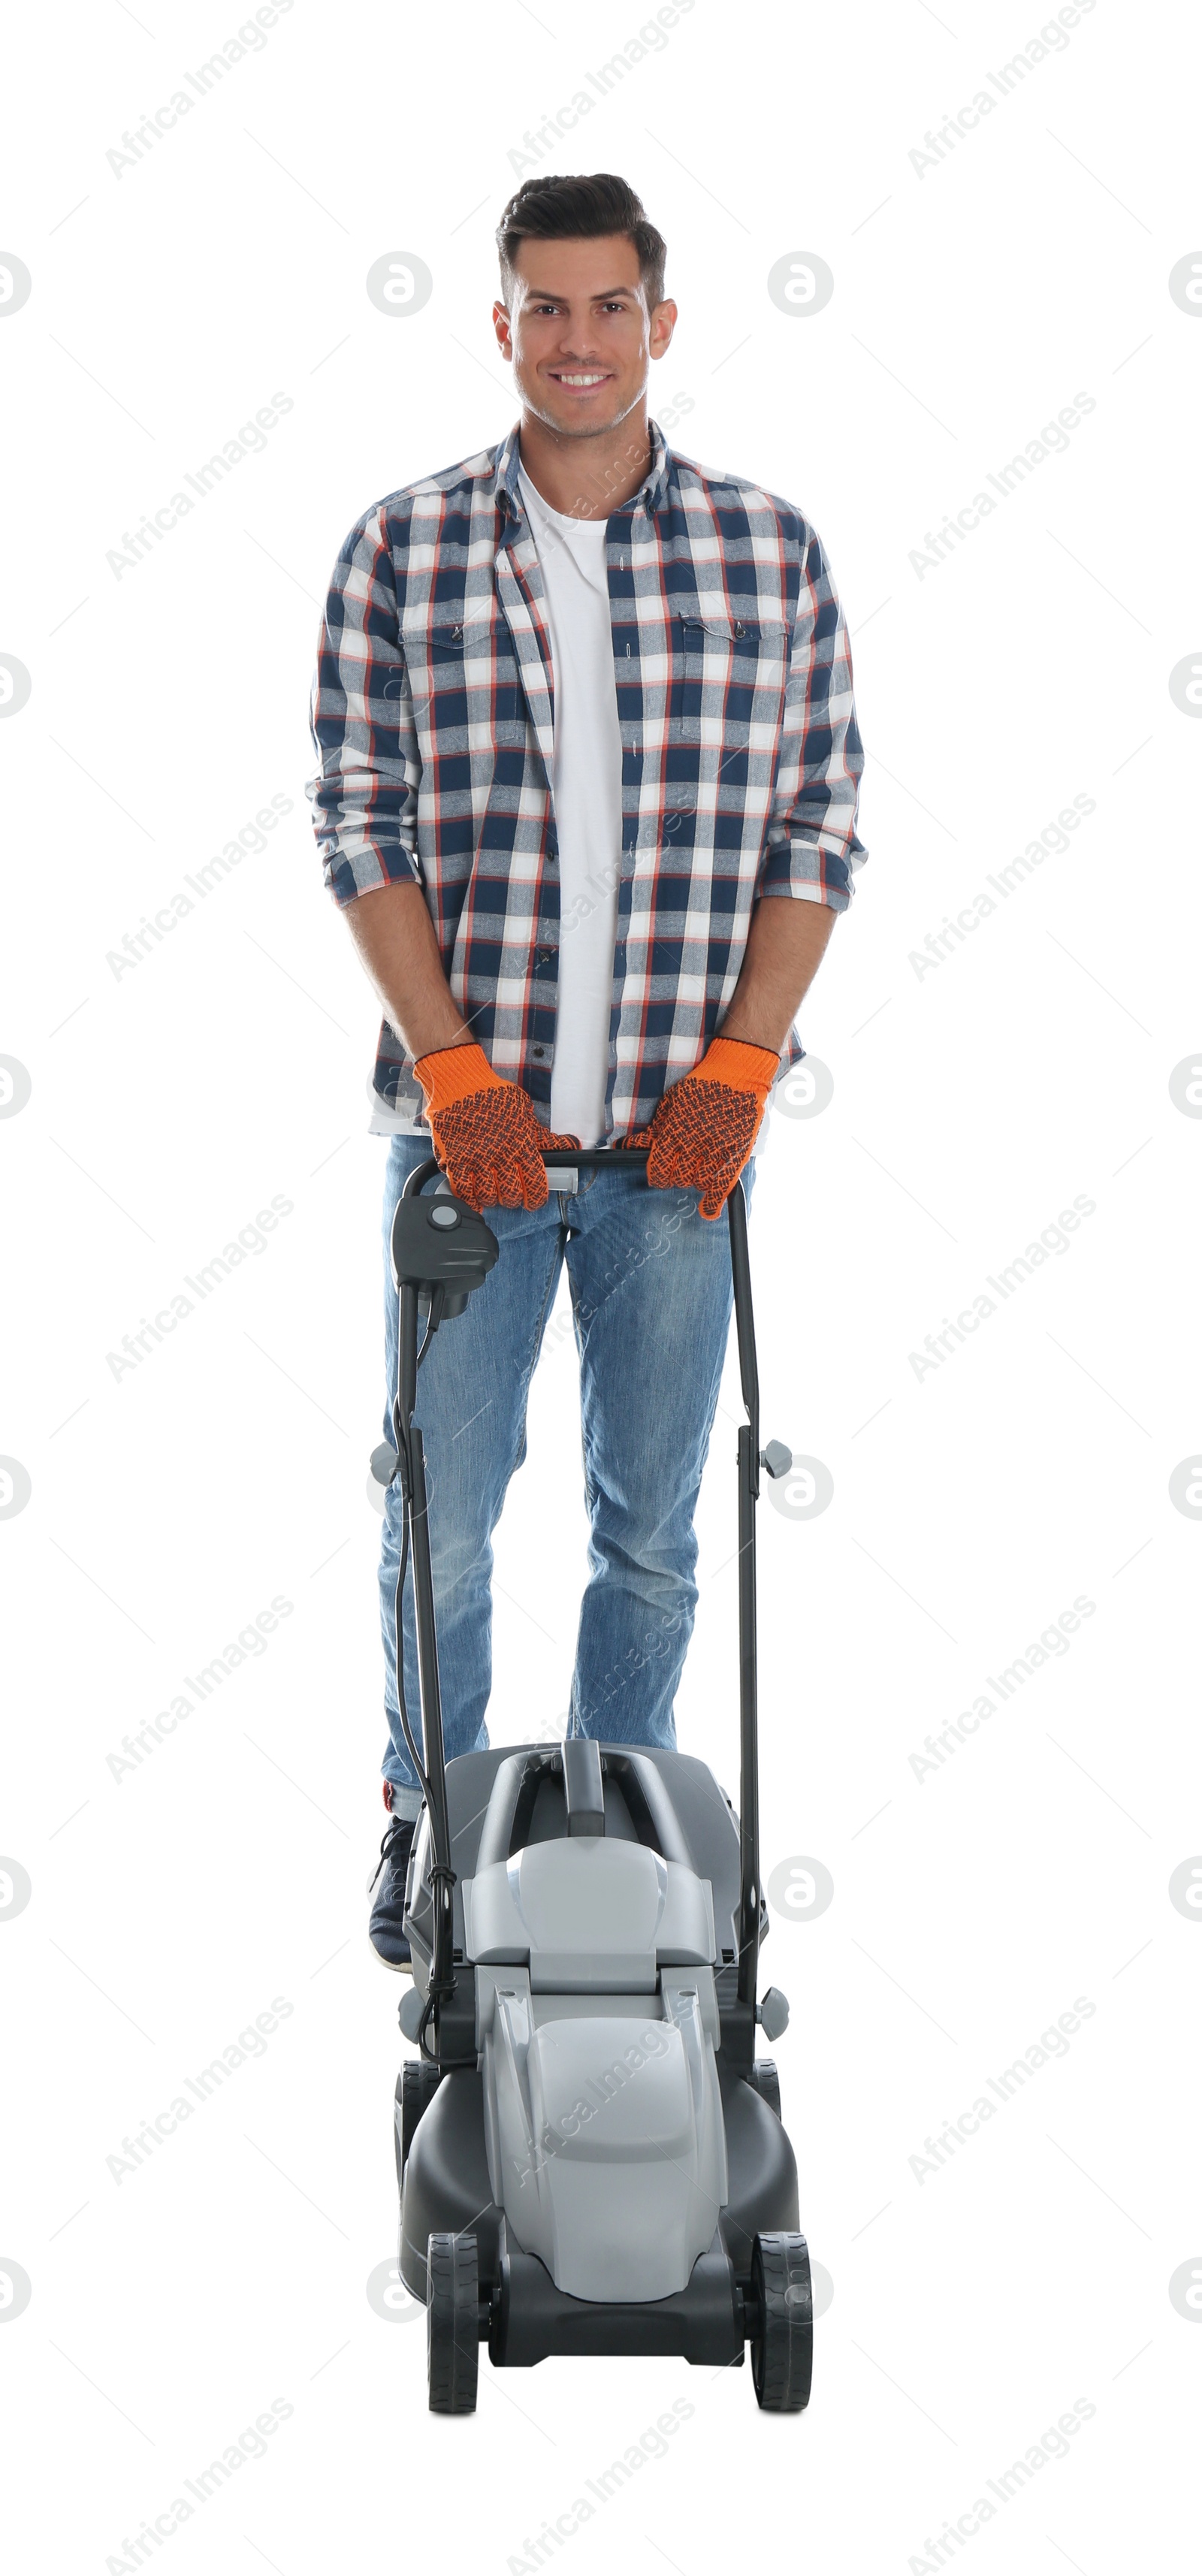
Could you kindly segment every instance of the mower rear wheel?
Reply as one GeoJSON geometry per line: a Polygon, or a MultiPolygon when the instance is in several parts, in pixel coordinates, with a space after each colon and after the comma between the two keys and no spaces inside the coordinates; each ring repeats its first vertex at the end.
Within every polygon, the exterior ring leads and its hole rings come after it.
{"type": "Polygon", "coordinates": [[[418,2122],[432,2099],[441,2079],[441,2069],[427,2060],[405,2061],[395,2087],[394,2125],[398,2192],[402,2189],[405,2166],[418,2122]]]}
{"type": "Polygon", "coordinates": [[[750,2346],[756,2402],[765,2411],[799,2412],[808,2404],[811,2388],[813,2345],[812,2287],[806,2238],[797,2232],[775,2231],[755,2235],[752,2258],[752,2288],[756,2309],[756,2330],[750,2346]]]}
{"type": "Polygon", "coordinates": [[[750,2080],[754,2088],[774,2113],[777,2118],[781,2119],[781,2102],[779,2081],[775,2060],[764,2058],[753,2062],[750,2080]]]}
{"type": "Polygon", "coordinates": [[[445,2414],[466,2414],[475,2411],[478,2385],[479,2329],[477,2240],[474,2234],[435,2233],[428,2238],[427,2323],[429,2410],[445,2414]]]}

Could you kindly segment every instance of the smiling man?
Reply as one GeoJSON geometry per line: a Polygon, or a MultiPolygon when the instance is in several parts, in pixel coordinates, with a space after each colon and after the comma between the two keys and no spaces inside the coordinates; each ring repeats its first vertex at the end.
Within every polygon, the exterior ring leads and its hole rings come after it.
{"type": "MultiPolygon", "coordinates": [[[[527,1393],[562,1266],[567,1268],[579,1357],[589,1553],[568,1732],[672,1748],[674,1699],[696,1607],[694,1512],[720,1384],[732,1300],[723,1206],[738,1178],[751,1190],[755,1144],[773,1081],[803,1054],[792,1024],[865,853],[854,829],[862,758],[845,628],[820,540],[797,509],[748,481],[675,457],[647,410],[650,367],[671,345],[677,306],[664,295],[665,244],[626,182],[607,175],[528,180],[506,208],[497,233],[502,289],[492,320],[522,408],[506,439],[377,503],[352,529],[335,564],[320,640],[311,721],[320,770],[309,786],[325,876],[385,1010],[375,1065],[373,1131],[391,1136],[385,1192],[386,1438],[396,1375],[396,1315],[386,1247],[404,1179],[433,1151],[454,1191],[490,1216],[502,1257],[453,1330],[434,1341],[420,1378],[447,1757],[483,1748],[491,1672],[491,1537],[524,1446],[527,1393]],[[613,1164],[549,1194],[541,1154],[556,1139],[615,1147],[613,1164]],[[646,1179],[619,1149],[647,1143],[646,1179]]],[[[371,1938],[388,1966],[404,1966],[403,1885],[421,1795],[400,1727],[395,1679],[400,1503],[388,1495],[380,1576],[389,1738],[382,1769],[389,1821],[372,1887],[371,1938]]],[[[406,1705],[419,1707],[410,1597],[401,1615],[406,1705]]]]}

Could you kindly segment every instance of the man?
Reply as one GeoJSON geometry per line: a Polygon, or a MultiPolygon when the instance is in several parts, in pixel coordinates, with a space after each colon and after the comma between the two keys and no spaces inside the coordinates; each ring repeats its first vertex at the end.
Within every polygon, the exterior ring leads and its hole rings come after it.
{"type": "MultiPolygon", "coordinates": [[[[674,457],[647,411],[649,368],[670,346],[677,307],[663,296],[665,245],[623,180],[543,177],[520,187],[498,226],[502,290],[492,320],[521,401],[520,421],[501,444],[391,495],[356,522],[335,565],[320,641],[311,723],[321,768],[309,788],[325,875],[383,1005],[372,1129],[391,1134],[384,1208],[387,1403],[396,1388],[396,1315],[386,1247],[403,1180],[433,1150],[453,1191],[490,1216],[502,1256],[461,1319],[434,1341],[420,1377],[447,1758],[484,1747],[491,1671],[490,1544],[511,1474],[524,1457],[526,1396],[562,1265],[566,1262],[579,1352],[590,1575],[582,1603],[569,1733],[671,1748],[673,1701],[696,1610],[694,1514],[718,1393],[731,1307],[724,1201],[751,1156],[772,1081],[803,1053],[791,1026],[865,853],[854,831],[861,758],[845,629],[820,541],[795,509],[751,484],[674,457]],[[549,1196],[540,1152],[559,1135],[586,1145],[650,1142],[646,1175],[622,1159],[549,1196]]],[[[395,1681],[399,1487],[388,1494],[380,1579],[390,1736],[382,1767],[389,1822],[372,1886],[371,1940],[390,1967],[408,1962],[401,1908],[420,1793],[399,1723],[395,1681]]],[[[409,1583],[402,1618],[406,1706],[415,1727],[419,1700],[409,1583]]]]}

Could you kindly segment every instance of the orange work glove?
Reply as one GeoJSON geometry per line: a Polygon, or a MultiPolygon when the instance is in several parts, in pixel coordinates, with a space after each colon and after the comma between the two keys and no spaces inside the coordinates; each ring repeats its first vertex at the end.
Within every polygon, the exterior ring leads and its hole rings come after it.
{"type": "Polygon", "coordinates": [[[654,1188],[685,1187],[701,1191],[700,1212],[704,1219],[716,1220],[750,1155],[761,1123],[770,1086],[779,1069],[779,1054],[756,1045],[717,1037],[696,1069],[666,1090],[649,1128],[629,1141],[650,1146],[646,1180],[654,1188]]]}
{"type": "Polygon", "coordinates": [[[473,1042],[431,1052],[415,1062],[436,1155],[455,1193],[478,1212],[492,1206],[539,1208],[547,1202],[548,1187],[541,1155],[544,1147],[568,1149],[580,1145],[576,1137],[550,1135],[538,1124],[529,1095],[518,1085],[495,1074],[479,1044],[473,1042]]]}

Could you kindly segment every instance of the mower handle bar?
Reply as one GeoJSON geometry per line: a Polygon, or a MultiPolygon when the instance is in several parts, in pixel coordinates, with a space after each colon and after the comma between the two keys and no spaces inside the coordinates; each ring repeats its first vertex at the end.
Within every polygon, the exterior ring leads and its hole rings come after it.
{"type": "MultiPolygon", "coordinates": [[[[737,1920],[739,2000],[745,2009],[755,2010],[760,1925],[755,1517],[760,1465],[759,1392],[752,1303],[745,1193],[737,1179],[726,1199],[734,1307],[742,1394],[748,1420],[738,1433],[739,1493],[740,1854],[740,1900],[737,1920]]],[[[553,1168],[591,1169],[628,1166],[645,1169],[650,1154],[647,1147],[545,1147],[540,1148],[542,1160],[553,1168]]],[[[442,1168],[433,1156],[410,1173],[402,1195],[415,1198],[442,1168]]],[[[437,1718],[439,1797],[445,1800],[440,1711],[437,1718]]],[[[424,1557],[428,1542],[424,1523],[423,1484],[421,1549],[424,1557]]],[[[433,1612],[431,1598],[428,1611],[432,1642],[433,1612]]],[[[437,1700],[436,1664],[432,1687],[437,1700]]],[[[441,1821],[446,1833],[445,1806],[441,1821]]]]}

